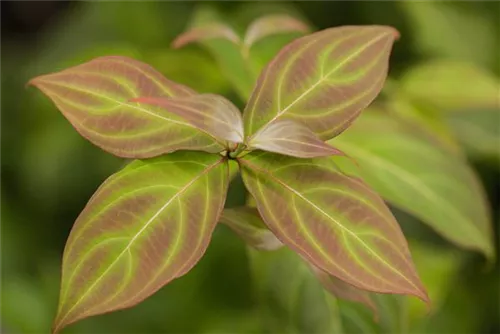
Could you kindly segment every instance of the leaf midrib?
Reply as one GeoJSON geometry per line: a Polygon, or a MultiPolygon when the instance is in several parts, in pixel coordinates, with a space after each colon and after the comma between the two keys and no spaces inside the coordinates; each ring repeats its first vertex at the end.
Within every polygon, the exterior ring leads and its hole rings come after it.
{"type": "Polygon", "coordinates": [[[294,100],[286,107],[278,112],[267,124],[268,124],[274,121],[279,117],[286,112],[297,103],[315,89],[315,88],[326,80],[343,66],[354,58],[356,57],[369,47],[380,40],[389,34],[383,33],[379,37],[374,39],[367,43],[362,47],[348,57],[347,57],[340,62],[332,69],[320,78],[317,82],[312,85],[305,91],[294,100]]]}
{"type": "Polygon", "coordinates": [[[293,193],[327,217],[344,231],[348,233],[355,239],[370,253],[394,272],[406,281],[419,292],[422,291],[415,284],[404,275],[382,258],[374,251],[361,239],[352,231],[336,220],[327,213],[304,196],[300,192],[289,186],[284,182],[278,178],[269,171],[256,167],[251,163],[240,158],[240,161],[249,165],[253,169],[262,172],[267,175],[281,185],[286,189],[293,193]]]}
{"type": "Polygon", "coordinates": [[[152,222],[176,199],[186,191],[193,184],[199,179],[225,160],[225,158],[221,158],[216,162],[211,165],[207,166],[205,170],[199,174],[189,182],[183,187],[164,204],[146,223],[132,238],[123,250],[101,275],[97,278],[94,282],[87,290],[73,305],[66,313],[66,315],[57,323],[63,324],[64,320],[70,315],[73,309],[78,306],[81,301],[86,297],[103,278],[109,271],[119,260],[123,255],[129,251],[132,245],[142,233],[145,229],[149,227],[152,222]]]}
{"type": "Polygon", "coordinates": [[[37,81],[59,86],[64,88],[68,88],[74,90],[84,93],[96,96],[96,97],[110,101],[121,106],[132,108],[147,114],[154,117],[159,118],[165,121],[189,127],[204,133],[210,137],[216,142],[223,146],[216,137],[211,134],[203,129],[196,126],[188,122],[184,122],[176,120],[157,114],[135,105],[129,103],[125,103],[121,101],[105,95],[100,94],[94,91],[90,91],[77,86],[63,84],[56,81],[38,79],[37,81]]]}

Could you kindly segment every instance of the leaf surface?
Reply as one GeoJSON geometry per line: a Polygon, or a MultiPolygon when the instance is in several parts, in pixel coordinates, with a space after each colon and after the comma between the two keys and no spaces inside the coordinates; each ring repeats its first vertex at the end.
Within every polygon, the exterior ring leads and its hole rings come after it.
{"type": "Polygon", "coordinates": [[[208,134],[200,131],[190,123],[176,115],[168,113],[161,108],[144,106],[128,101],[136,97],[145,96],[168,97],[186,97],[195,94],[193,90],[164,78],[161,74],[148,65],[130,58],[115,56],[98,57],[86,63],[56,73],[40,76],[33,79],[28,83],[37,87],[50,98],[81,135],[104,150],[121,157],[130,158],[147,158],[181,149],[220,152],[224,147],[208,134]]]}
{"type": "Polygon", "coordinates": [[[295,40],[282,49],[263,71],[258,79],[244,113],[245,132],[247,136],[252,136],[265,125],[279,119],[291,119],[304,124],[323,140],[329,139],[341,133],[378,94],[382,87],[387,75],[389,55],[393,43],[398,34],[395,29],[384,26],[345,26],[343,27],[326,29],[295,40]]]}
{"type": "Polygon", "coordinates": [[[183,151],[144,161],[136,160],[106,180],[95,193],[78,218],[70,234],[64,251],[61,288],[59,306],[53,329],[55,333],[67,325],[83,318],[133,306],[148,297],[170,281],[187,273],[198,261],[205,251],[224,205],[228,183],[228,168],[225,158],[207,153],[183,151]]]}
{"type": "Polygon", "coordinates": [[[450,127],[460,143],[471,157],[475,159],[484,160],[485,158],[497,166],[500,166],[500,111],[500,106],[499,109],[489,109],[485,110],[481,109],[470,110],[461,112],[450,113],[446,115],[446,119],[447,123],[450,127]]]}
{"type": "Polygon", "coordinates": [[[363,304],[369,308],[373,312],[375,320],[378,317],[378,313],[377,306],[371,298],[368,292],[357,288],[333,276],[314,266],[311,266],[313,272],[319,281],[325,289],[331,293],[335,297],[359,303],[363,304]]]}
{"type": "Polygon", "coordinates": [[[184,32],[178,36],[176,38],[172,43],[172,47],[179,48],[191,43],[204,41],[212,39],[225,39],[232,42],[232,43],[239,44],[240,40],[239,36],[235,33],[233,29],[225,24],[214,22],[202,26],[194,27],[184,32]]]}
{"type": "Polygon", "coordinates": [[[358,161],[359,167],[348,165],[342,166],[343,170],[358,174],[385,199],[401,209],[413,214],[448,239],[460,246],[478,250],[490,257],[494,255],[490,217],[484,192],[475,174],[465,160],[429,139],[428,134],[422,135],[410,124],[401,122],[396,116],[370,110],[364,113],[355,125],[341,136],[329,142],[338,147],[358,161]]]}
{"type": "Polygon", "coordinates": [[[500,81],[491,73],[471,63],[454,61],[439,60],[437,61],[428,62],[412,68],[401,78],[400,87],[405,93],[421,102],[428,103],[442,111],[452,111],[472,109],[491,108],[500,109],[500,81]],[[475,84],[465,84],[472,81],[475,84]]]}
{"type": "Polygon", "coordinates": [[[260,40],[271,35],[293,32],[305,32],[309,31],[309,27],[301,21],[289,15],[277,14],[269,15],[258,18],[251,23],[247,29],[244,39],[243,44],[248,48],[260,40]]]}
{"type": "Polygon", "coordinates": [[[263,222],[256,208],[246,207],[238,207],[234,208],[228,208],[223,211],[220,221],[229,227],[251,246],[259,250],[264,250],[268,251],[277,249],[282,247],[283,245],[266,226],[263,222]]]}
{"type": "Polygon", "coordinates": [[[338,310],[329,307],[326,297],[333,299],[323,288],[306,264],[299,255],[286,247],[270,252],[264,252],[249,248],[249,258],[259,303],[258,308],[264,323],[266,333],[312,333],[316,334],[331,333],[342,333],[339,329],[341,325],[338,310]]]}
{"type": "Polygon", "coordinates": [[[332,163],[332,158],[300,159],[263,152],[253,152],[239,159],[245,185],[257,203],[257,207],[263,219],[274,234],[285,244],[301,255],[306,261],[360,289],[376,292],[414,295],[424,300],[429,300],[414,268],[405,238],[391,213],[379,196],[360,180],[347,176],[336,169],[332,163]]]}
{"type": "Polygon", "coordinates": [[[342,155],[342,152],[327,144],[320,139],[306,126],[288,119],[277,120],[263,127],[251,140],[248,144],[249,148],[255,148],[271,152],[302,158],[308,158],[335,155],[342,155]]]}
{"type": "Polygon", "coordinates": [[[237,143],[243,142],[243,127],[241,114],[237,107],[224,97],[213,94],[202,94],[188,97],[176,98],[141,97],[132,99],[131,102],[138,102],[141,104],[151,105],[160,107],[171,113],[178,115],[188,121],[193,125],[217,138],[237,143]]]}

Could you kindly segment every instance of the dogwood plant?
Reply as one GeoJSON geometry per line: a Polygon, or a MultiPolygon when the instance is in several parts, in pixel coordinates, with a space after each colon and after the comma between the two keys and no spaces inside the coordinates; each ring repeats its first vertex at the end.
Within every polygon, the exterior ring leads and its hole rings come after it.
{"type": "Polygon", "coordinates": [[[212,94],[200,94],[187,87],[169,80],[147,64],[121,56],[101,57],[60,72],[37,77],[30,82],[48,96],[81,135],[104,150],[119,157],[136,159],[106,180],[96,191],[74,224],[64,251],[59,306],[53,329],[54,333],[75,321],[91,316],[130,307],[140,302],[171,281],[187,273],[202,258],[219,219],[231,226],[257,248],[273,249],[284,244],[306,260],[326,289],[370,305],[364,291],[414,295],[428,302],[427,294],[415,270],[406,241],[396,221],[383,200],[360,179],[343,173],[336,163],[344,154],[326,142],[344,131],[377,96],[386,79],[391,48],[398,35],[394,28],[383,26],[346,26],[320,31],[295,40],[283,48],[261,72],[242,115],[236,106],[224,97],[212,94]],[[237,161],[245,185],[255,202],[256,208],[236,208],[223,210],[230,178],[229,160],[237,161]]]}

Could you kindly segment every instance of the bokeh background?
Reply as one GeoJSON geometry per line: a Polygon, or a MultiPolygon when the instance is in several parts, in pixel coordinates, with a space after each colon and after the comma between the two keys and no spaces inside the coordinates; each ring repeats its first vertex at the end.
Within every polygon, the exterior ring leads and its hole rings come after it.
{"type": "MultiPolygon", "coordinates": [[[[28,80],[37,75],[52,72],[104,55],[126,55],[145,61],[173,80],[189,85],[199,91],[223,94],[241,105],[238,96],[209,53],[195,46],[173,51],[169,46],[174,37],[183,31],[196,11],[209,8],[216,10],[241,32],[253,18],[263,14],[289,12],[319,29],[346,24],[388,24],[397,28],[402,36],[395,46],[391,62],[391,77],[396,78],[417,64],[438,59],[464,61],[497,82],[500,74],[500,7],[498,2],[275,2],[129,2],[1,1],[1,329],[1,333],[48,333],[57,305],[61,256],[66,238],[75,219],[99,184],[109,175],[124,165],[124,161],[105,153],[79,136],[48,99],[35,89],[26,87],[28,80]]],[[[211,245],[202,261],[188,274],[165,287],[153,296],[134,308],[88,319],[66,329],[63,333],[263,333],[261,305],[257,297],[245,244],[221,225],[216,231],[211,245]]],[[[481,255],[456,248],[410,217],[401,214],[400,218],[415,245],[412,249],[428,284],[441,292],[438,310],[417,329],[405,328],[409,331],[432,333],[500,333],[499,286],[499,265],[488,266],[481,255]]],[[[497,110],[471,115],[467,121],[480,132],[476,135],[459,137],[488,194],[498,242],[500,190],[499,136],[500,118],[497,110]]],[[[236,183],[229,195],[228,206],[244,203],[242,184],[236,183]]],[[[385,328],[385,332],[399,333],[398,329],[385,328]]],[[[462,85],[475,85],[465,77],[462,85]]]]}

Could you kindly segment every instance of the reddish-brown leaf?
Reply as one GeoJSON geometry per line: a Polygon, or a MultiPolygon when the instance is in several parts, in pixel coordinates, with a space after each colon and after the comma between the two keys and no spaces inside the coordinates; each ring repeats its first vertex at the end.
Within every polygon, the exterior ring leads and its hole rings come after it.
{"type": "Polygon", "coordinates": [[[305,125],[323,140],[330,139],[345,130],[366,106],[377,96],[383,85],[387,75],[389,55],[393,43],[398,34],[395,29],[385,26],[343,26],[317,32],[298,39],[284,47],[261,73],[244,113],[245,131],[247,136],[254,137],[260,128],[279,119],[292,119],[305,125]]]}
{"type": "Polygon", "coordinates": [[[335,155],[344,155],[341,151],[324,142],[315,135],[310,129],[303,125],[294,121],[287,119],[282,120],[277,120],[263,127],[252,139],[248,144],[249,149],[254,148],[301,158],[308,158],[335,155]]]}
{"type": "Polygon", "coordinates": [[[240,44],[240,39],[238,35],[234,32],[232,28],[224,24],[218,23],[213,23],[202,26],[193,28],[179,35],[172,43],[172,47],[179,48],[191,43],[206,40],[219,38],[226,39],[236,44],[240,44]]]}
{"type": "Polygon", "coordinates": [[[273,233],[285,244],[301,255],[308,262],[358,288],[375,292],[414,295],[428,302],[428,296],[415,270],[407,244],[398,224],[381,198],[359,179],[350,177],[339,171],[335,166],[333,158],[300,159],[263,152],[252,152],[237,160],[240,164],[244,183],[257,204],[260,215],[273,233]]]}
{"type": "Polygon", "coordinates": [[[182,149],[191,150],[201,150],[215,153],[224,150],[224,144],[209,134],[200,130],[184,119],[161,108],[141,105],[129,100],[142,96],[169,97],[186,97],[197,94],[189,88],[166,79],[158,72],[150,66],[130,58],[117,56],[108,56],[95,59],[83,64],[55,73],[36,77],[29,82],[38,88],[49,97],[82,136],[103,149],[118,156],[128,158],[146,158],[182,149]]]}
{"type": "Polygon", "coordinates": [[[224,210],[220,219],[220,222],[225,224],[229,227],[245,241],[249,245],[259,250],[267,250],[265,251],[275,250],[282,247],[283,245],[266,226],[263,222],[256,208],[248,207],[244,207],[229,208],[224,210]]]}
{"type": "Polygon", "coordinates": [[[186,97],[174,98],[141,97],[132,99],[131,101],[160,107],[171,113],[178,115],[200,129],[218,138],[236,143],[243,143],[243,127],[241,114],[237,107],[224,97],[213,94],[202,94],[186,97]]]}
{"type": "Polygon", "coordinates": [[[377,307],[375,303],[372,299],[367,291],[359,289],[329,274],[315,266],[311,265],[310,267],[317,278],[324,288],[337,298],[339,298],[363,304],[369,308],[373,313],[374,319],[378,319],[378,311],[377,307]]]}
{"type": "Polygon", "coordinates": [[[247,47],[249,47],[258,41],[268,36],[278,34],[294,32],[305,32],[309,31],[309,27],[303,22],[289,15],[277,14],[264,16],[257,19],[250,24],[246,32],[243,43],[247,47]]]}

